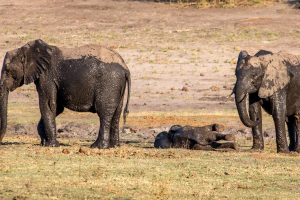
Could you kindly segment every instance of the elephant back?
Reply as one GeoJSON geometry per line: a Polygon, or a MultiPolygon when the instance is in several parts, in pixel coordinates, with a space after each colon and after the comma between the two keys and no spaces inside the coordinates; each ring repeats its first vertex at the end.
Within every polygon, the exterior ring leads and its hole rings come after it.
{"type": "Polygon", "coordinates": [[[94,57],[105,63],[117,63],[121,65],[124,69],[129,70],[122,57],[115,51],[105,46],[99,45],[92,44],[88,45],[85,45],[80,47],[70,48],[60,48],[61,52],[62,50],[63,57],[65,60],[74,59],[81,59],[87,57],[94,57]]]}

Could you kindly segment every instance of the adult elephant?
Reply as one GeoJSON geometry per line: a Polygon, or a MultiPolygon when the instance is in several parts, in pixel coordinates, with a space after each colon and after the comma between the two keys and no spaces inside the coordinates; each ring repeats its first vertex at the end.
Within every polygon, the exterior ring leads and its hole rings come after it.
{"type": "Polygon", "coordinates": [[[124,112],[124,123],[125,123],[128,110],[131,82],[129,70],[120,55],[111,49],[97,45],[89,45],[77,48],[69,49],[64,49],[49,45],[41,40],[36,40],[30,42],[18,49],[7,52],[4,61],[1,75],[0,90],[0,112],[1,118],[0,141],[1,142],[6,132],[7,122],[7,107],[9,91],[12,91],[24,84],[35,83],[39,98],[39,104],[41,116],[37,129],[40,136],[42,145],[56,147],[60,145],[56,138],[56,130],[55,117],[62,113],[65,107],[73,111],[97,113],[100,119],[100,128],[98,136],[96,140],[91,147],[105,149],[119,145],[119,121],[122,110],[124,96],[127,82],[128,90],[127,102],[124,112]]]}
{"type": "Polygon", "coordinates": [[[236,76],[237,78],[234,90],[237,109],[241,120],[245,126],[252,127],[253,139],[253,145],[252,149],[259,150],[264,150],[264,144],[262,132],[262,120],[261,106],[268,114],[272,115],[275,125],[276,133],[277,153],[287,153],[290,151],[295,151],[300,152],[299,138],[300,134],[299,118],[300,110],[300,61],[296,56],[284,51],[274,54],[268,51],[261,50],[255,56],[251,56],[245,51],[240,52],[236,68],[236,76]],[[285,126],[286,121],[290,139],[290,144],[288,148],[287,144],[285,126]],[[248,94],[249,96],[249,118],[246,106],[246,100],[248,94]]]}

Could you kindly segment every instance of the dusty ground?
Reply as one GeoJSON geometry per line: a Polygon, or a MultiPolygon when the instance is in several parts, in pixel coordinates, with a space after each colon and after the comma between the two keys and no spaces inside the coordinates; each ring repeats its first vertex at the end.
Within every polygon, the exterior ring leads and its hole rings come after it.
{"type": "MultiPolygon", "coordinates": [[[[107,45],[119,52],[126,62],[131,72],[132,78],[132,91],[130,103],[130,117],[127,125],[134,130],[122,134],[122,139],[143,139],[152,140],[154,135],[176,123],[187,125],[205,125],[211,123],[220,122],[226,124],[228,131],[249,135],[249,129],[245,129],[239,121],[235,108],[233,97],[225,98],[230,94],[235,81],[234,69],[238,54],[242,50],[246,50],[252,55],[261,49],[277,52],[283,49],[300,56],[300,9],[295,8],[295,2],[282,3],[266,7],[245,7],[222,9],[210,9],[182,8],[176,5],[134,1],[62,0],[42,0],[36,1],[14,0],[0,0],[0,62],[2,63],[5,52],[23,45],[29,41],[39,38],[50,44],[63,47],[72,47],[90,43],[107,45]]],[[[33,84],[18,89],[10,94],[9,129],[9,134],[26,134],[38,136],[35,129],[39,117],[37,94],[33,84]]],[[[58,118],[59,138],[76,137],[94,139],[98,129],[97,116],[68,111],[58,118]]],[[[264,125],[270,136],[273,128],[269,118],[264,125]]]]}

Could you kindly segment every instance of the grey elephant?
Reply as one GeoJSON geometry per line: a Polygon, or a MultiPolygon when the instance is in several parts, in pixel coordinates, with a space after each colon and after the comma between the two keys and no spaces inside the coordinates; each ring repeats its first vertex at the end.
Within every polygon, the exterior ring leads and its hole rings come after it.
{"type": "Polygon", "coordinates": [[[154,146],[156,148],[182,148],[198,150],[211,150],[229,148],[237,150],[238,147],[236,142],[219,143],[215,142],[221,140],[235,141],[235,134],[226,134],[218,133],[224,130],[224,126],[217,124],[211,124],[213,125],[201,126],[203,127],[185,126],[175,125],[171,127],[169,131],[165,131],[158,134],[155,139],[154,146]]]}
{"type": "Polygon", "coordinates": [[[126,86],[128,87],[128,94],[126,106],[123,113],[125,123],[129,105],[131,83],[130,72],[124,61],[118,53],[111,49],[97,45],[89,45],[70,49],[51,46],[40,40],[36,40],[28,43],[20,48],[7,52],[5,57],[1,74],[0,91],[0,114],[1,118],[0,141],[1,142],[6,132],[7,124],[7,107],[9,91],[13,91],[24,84],[35,83],[38,94],[41,117],[37,127],[42,145],[56,147],[60,145],[56,138],[56,127],[55,118],[66,108],[75,111],[97,113],[100,119],[100,128],[98,136],[96,140],[90,147],[105,149],[119,145],[119,123],[126,86]]]}
{"type": "Polygon", "coordinates": [[[287,153],[290,151],[295,151],[300,152],[299,138],[300,128],[299,124],[300,104],[300,62],[297,56],[291,54],[285,51],[281,51],[273,54],[272,52],[262,50],[253,56],[251,56],[245,51],[241,51],[238,58],[236,69],[236,78],[237,78],[234,90],[237,109],[241,120],[245,126],[252,128],[253,138],[253,145],[252,149],[257,150],[264,150],[264,144],[262,132],[262,119],[261,106],[268,114],[272,115],[275,125],[276,133],[277,153],[287,153]],[[286,122],[288,129],[290,141],[289,148],[287,145],[285,122],[286,122]],[[246,107],[246,100],[248,95],[249,97],[249,116],[246,107]]]}

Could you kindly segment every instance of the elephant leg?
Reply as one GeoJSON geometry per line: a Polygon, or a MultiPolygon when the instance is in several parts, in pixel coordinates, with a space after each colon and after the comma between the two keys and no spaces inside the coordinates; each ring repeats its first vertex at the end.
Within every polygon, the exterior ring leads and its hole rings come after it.
{"type": "Polygon", "coordinates": [[[114,114],[111,122],[110,135],[110,147],[120,146],[119,141],[119,125],[120,117],[122,110],[123,102],[123,98],[120,102],[118,107],[114,114]]]}
{"type": "Polygon", "coordinates": [[[125,82],[125,77],[122,75],[119,76],[115,73],[108,73],[102,77],[103,84],[95,91],[95,98],[96,100],[94,106],[97,113],[100,119],[100,127],[98,136],[95,142],[90,146],[93,148],[107,149],[111,147],[110,144],[111,140],[113,140],[112,146],[117,145],[116,143],[119,139],[118,134],[119,117],[121,113],[122,105],[121,105],[124,92],[125,82]],[[112,139],[111,136],[111,130],[114,129],[112,139]]]}
{"type": "Polygon", "coordinates": [[[42,113],[42,118],[44,126],[44,128],[46,136],[46,141],[45,146],[58,147],[60,146],[59,142],[56,140],[56,136],[57,138],[56,132],[55,115],[54,115],[50,113],[44,113],[43,115],[42,113]]]}
{"type": "Polygon", "coordinates": [[[290,116],[289,115],[287,124],[290,141],[289,148],[290,151],[295,151],[296,149],[296,137],[295,122],[295,118],[292,114],[292,116],[290,116]]]}
{"type": "Polygon", "coordinates": [[[194,150],[201,150],[208,151],[212,151],[215,149],[210,145],[204,145],[196,144],[191,148],[194,150]]]}
{"type": "Polygon", "coordinates": [[[296,139],[295,144],[295,151],[299,153],[300,153],[300,120],[299,115],[298,113],[295,117],[295,130],[296,128],[295,135],[295,141],[296,139]]]}
{"type": "Polygon", "coordinates": [[[110,148],[110,132],[112,117],[114,115],[109,115],[111,116],[104,116],[100,117],[100,128],[98,136],[96,140],[91,146],[91,148],[107,149],[110,148]]]}
{"type": "Polygon", "coordinates": [[[226,134],[216,133],[216,140],[214,141],[224,140],[233,141],[237,140],[236,139],[234,134],[226,134]]]}
{"type": "Polygon", "coordinates": [[[236,142],[232,142],[222,143],[213,142],[211,145],[212,147],[216,149],[220,149],[229,148],[237,150],[238,148],[237,144],[236,142]]]}
{"type": "Polygon", "coordinates": [[[233,149],[237,150],[238,148],[238,146],[236,142],[220,143],[214,142],[209,145],[205,145],[195,144],[192,149],[195,150],[204,150],[209,151],[217,149],[233,149]]]}
{"type": "MultiPolygon", "coordinates": [[[[97,110],[98,115],[100,119],[100,127],[98,136],[96,140],[91,146],[91,148],[107,149],[110,148],[110,133],[112,121],[114,115],[119,105],[115,103],[106,104],[101,102],[99,106],[96,105],[96,108],[99,108],[99,110],[97,110]]],[[[109,99],[103,100],[103,102],[107,102],[112,101],[113,97],[112,96],[110,100],[107,100],[109,99]]]]}
{"type": "Polygon", "coordinates": [[[183,137],[179,134],[177,134],[173,137],[172,142],[172,147],[175,148],[181,148],[192,149],[192,148],[194,144],[194,142],[188,138],[187,137],[183,137]]]}
{"type": "MultiPolygon", "coordinates": [[[[41,146],[43,146],[45,142],[49,141],[48,140],[48,139],[45,132],[45,129],[42,117],[39,122],[37,127],[38,133],[41,139],[41,146]]],[[[56,116],[57,116],[63,112],[64,108],[63,106],[58,106],[56,116]]]]}
{"type": "MultiPolygon", "coordinates": [[[[264,142],[262,132],[262,121],[260,121],[260,123],[256,126],[252,127],[253,141],[253,145],[252,149],[255,150],[263,150],[264,148],[264,142]]],[[[261,104],[260,106],[259,101],[255,100],[255,97],[254,99],[250,93],[249,100],[249,112],[250,118],[252,121],[256,121],[259,117],[260,120],[262,117],[261,104]]]]}
{"type": "Polygon", "coordinates": [[[45,133],[45,129],[43,121],[43,119],[41,118],[38,124],[37,129],[39,135],[41,139],[41,146],[42,146],[45,144],[43,143],[48,141],[48,140],[45,133]]]}
{"type": "Polygon", "coordinates": [[[56,139],[56,127],[55,118],[57,114],[57,104],[56,99],[57,96],[56,89],[55,85],[52,85],[49,83],[41,85],[39,84],[38,83],[37,88],[39,96],[39,104],[41,115],[42,122],[40,125],[41,134],[43,137],[44,133],[43,135],[44,132],[46,136],[46,141],[45,146],[58,147],[60,146],[59,142],[56,139]],[[41,88],[41,86],[47,86],[47,88],[41,88]]]}
{"type": "Polygon", "coordinates": [[[216,141],[222,140],[235,141],[235,135],[233,134],[225,134],[219,133],[212,131],[204,131],[206,132],[202,132],[201,137],[202,135],[202,140],[204,139],[207,143],[208,144],[209,144],[216,141]]]}
{"type": "Polygon", "coordinates": [[[277,152],[280,153],[289,153],[289,150],[287,145],[286,134],[285,126],[286,108],[286,97],[285,92],[284,90],[280,90],[282,91],[275,92],[273,96],[271,97],[272,109],[272,114],[275,126],[276,134],[277,152]]]}

